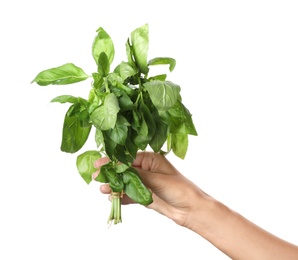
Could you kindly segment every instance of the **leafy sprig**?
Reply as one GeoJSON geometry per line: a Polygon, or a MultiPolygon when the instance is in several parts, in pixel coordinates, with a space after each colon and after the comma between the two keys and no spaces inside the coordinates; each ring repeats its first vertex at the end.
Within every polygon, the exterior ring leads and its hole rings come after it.
{"type": "Polygon", "coordinates": [[[95,137],[96,149],[87,151],[77,156],[76,164],[81,177],[89,184],[92,180],[92,173],[96,170],[93,165],[94,161],[104,155],[109,157],[110,161],[101,167],[100,173],[96,178],[97,182],[108,183],[112,190],[112,207],[108,222],[114,222],[114,224],[121,222],[121,195],[124,193],[138,203],[145,205],[152,203],[152,194],[143,183],[138,173],[131,165],[139,150],[146,150],[150,147],[154,152],[166,154],[171,151],[179,158],[184,159],[188,148],[188,135],[197,135],[191,114],[182,102],[182,98],[180,94],[180,86],[166,79],[166,74],[149,76],[150,67],[157,65],[168,65],[170,73],[174,70],[176,63],[175,59],[167,57],[159,57],[147,61],[149,42],[149,28],[147,23],[133,31],[125,44],[127,61],[123,61],[115,67],[112,72],[111,67],[115,53],[113,41],[106,31],[101,26],[98,30],[92,45],[92,54],[95,61],[97,70],[90,75],[86,74],[82,69],[71,63],[67,63],[61,66],[42,71],[32,80],[40,86],[55,85],[63,85],[77,83],[91,78],[92,82],[88,97],[84,98],[67,95],[62,95],[55,98],[50,102],[69,103],[70,105],[65,115],[62,134],[61,151],[69,153],[76,153],[83,147],[90,135],[91,129],[95,127],[95,137]]]}

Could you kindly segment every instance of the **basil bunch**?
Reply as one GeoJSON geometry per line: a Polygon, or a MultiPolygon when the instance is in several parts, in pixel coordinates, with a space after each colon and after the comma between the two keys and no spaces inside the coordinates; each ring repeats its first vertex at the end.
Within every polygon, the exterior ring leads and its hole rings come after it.
{"type": "Polygon", "coordinates": [[[62,134],[61,150],[68,153],[75,153],[83,147],[89,137],[91,129],[95,126],[95,140],[97,149],[85,152],[77,156],[77,168],[83,179],[89,184],[92,179],[92,173],[96,170],[93,166],[94,161],[104,154],[110,158],[110,162],[102,166],[96,180],[110,185],[113,192],[112,207],[108,222],[121,223],[121,194],[125,193],[136,202],[145,205],[152,203],[152,194],[143,183],[137,171],[131,165],[139,150],[146,150],[149,146],[154,152],[166,154],[171,151],[177,156],[184,159],[188,146],[188,135],[197,135],[189,110],[183,105],[180,93],[180,86],[166,79],[166,74],[149,76],[149,67],[156,65],[168,65],[171,72],[175,67],[176,63],[174,59],[166,57],[155,58],[147,61],[149,42],[149,29],[147,24],[132,31],[126,43],[126,49],[127,61],[122,62],[111,72],[111,66],[115,54],[113,41],[101,26],[98,30],[92,46],[92,54],[96,63],[97,71],[89,75],[80,68],[71,63],[66,64],[40,72],[31,83],[36,82],[39,86],[72,84],[92,78],[91,88],[88,98],[75,97],[70,95],[63,95],[55,98],[50,102],[71,103],[65,115],[62,134]]]}

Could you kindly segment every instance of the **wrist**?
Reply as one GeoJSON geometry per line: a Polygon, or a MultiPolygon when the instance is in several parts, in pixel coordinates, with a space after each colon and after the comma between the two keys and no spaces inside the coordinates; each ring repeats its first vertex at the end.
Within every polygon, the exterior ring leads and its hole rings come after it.
{"type": "Polygon", "coordinates": [[[212,197],[204,193],[203,196],[201,193],[199,199],[196,204],[190,212],[186,227],[191,230],[205,238],[209,240],[211,236],[217,233],[220,228],[222,220],[227,219],[232,212],[230,209],[212,197]]]}

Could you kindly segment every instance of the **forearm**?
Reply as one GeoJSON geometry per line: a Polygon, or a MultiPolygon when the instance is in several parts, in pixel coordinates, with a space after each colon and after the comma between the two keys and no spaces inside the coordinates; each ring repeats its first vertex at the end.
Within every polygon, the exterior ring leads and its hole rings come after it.
{"type": "Polygon", "coordinates": [[[191,214],[189,223],[193,223],[189,228],[206,239],[220,250],[233,259],[239,259],[243,260],[247,259],[252,260],[262,259],[263,260],[268,259],[272,260],[277,259],[282,259],[286,260],[291,259],[298,259],[298,247],[285,241],[284,241],[262,229],[239,214],[233,211],[221,203],[210,197],[206,196],[203,202],[204,206],[196,209],[191,214]]]}

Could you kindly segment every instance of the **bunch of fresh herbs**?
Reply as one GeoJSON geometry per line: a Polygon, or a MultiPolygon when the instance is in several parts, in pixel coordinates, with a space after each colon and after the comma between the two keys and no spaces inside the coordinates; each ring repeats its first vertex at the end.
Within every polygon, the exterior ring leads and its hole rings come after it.
{"type": "Polygon", "coordinates": [[[87,151],[77,156],[76,165],[80,174],[88,185],[92,180],[92,173],[96,170],[93,165],[95,160],[103,156],[109,157],[110,161],[102,166],[96,180],[105,183],[109,183],[112,190],[112,199],[111,212],[107,222],[116,224],[121,222],[121,194],[125,194],[138,203],[145,205],[152,203],[152,194],[143,183],[136,169],[131,166],[138,151],[150,149],[157,153],[165,154],[171,151],[179,158],[184,159],[188,148],[188,135],[197,135],[189,110],[184,106],[180,93],[180,86],[166,79],[167,75],[163,74],[153,76],[149,76],[149,67],[157,65],[168,65],[171,72],[175,68],[176,62],[173,58],[165,57],[159,57],[147,61],[149,42],[149,28],[147,24],[134,30],[126,42],[126,49],[127,61],[123,61],[111,71],[111,66],[115,53],[113,41],[106,31],[101,26],[97,31],[92,47],[92,54],[96,64],[96,71],[90,75],[86,74],[83,70],[72,63],[68,63],[61,66],[42,71],[32,80],[40,86],[55,85],[63,85],[76,83],[92,78],[91,88],[87,98],[77,97],[70,95],[61,95],[51,100],[51,102],[69,103],[70,105],[65,115],[62,133],[61,151],[69,153],[76,153],[83,147],[90,135],[91,129],[95,127],[95,137],[96,149],[87,151]]]}

